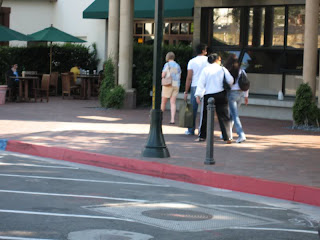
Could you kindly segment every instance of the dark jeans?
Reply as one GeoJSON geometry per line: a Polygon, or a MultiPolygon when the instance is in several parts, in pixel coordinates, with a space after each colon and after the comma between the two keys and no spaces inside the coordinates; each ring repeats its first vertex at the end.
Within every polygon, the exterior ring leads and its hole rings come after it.
{"type": "Polygon", "coordinates": [[[208,99],[212,96],[215,100],[215,107],[220,127],[223,137],[224,141],[229,140],[230,138],[230,130],[231,124],[228,105],[228,100],[226,91],[225,91],[217,93],[204,95],[204,98],[202,99],[201,108],[201,114],[199,132],[199,137],[202,138],[206,139],[207,129],[207,111],[208,99]]]}
{"type": "Polygon", "coordinates": [[[14,79],[10,79],[8,82],[8,87],[11,89],[12,99],[16,99],[18,97],[19,93],[19,81],[15,81],[14,79]]]}
{"type": "Polygon", "coordinates": [[[190,93],[191,97],[190,99],[191,101],[193,112],[193,126],[192,128],[188,128],[188,131],[193,134],[194,134],[195,129],[196,121],[198,106],[197,102],[196,101],[196,97],[194,95],[196,91],[196,87],[191,87],[190,93]]]}

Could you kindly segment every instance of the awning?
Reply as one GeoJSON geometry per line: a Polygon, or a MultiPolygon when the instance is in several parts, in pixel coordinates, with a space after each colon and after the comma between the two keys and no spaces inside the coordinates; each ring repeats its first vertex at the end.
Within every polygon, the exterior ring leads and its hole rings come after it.
{"type": "MultiPolygon", "coordinates": [[[[164,0],[164,17],[167,18],[188,17],[192,17],[193,15],[194,0],[164,0]]],[[[83,11],[83,18],[102,19],[107,19],[108,17],[109,4],[109,0],[95,0],[90,6],[83,11]]],[[[154,18],[155,0],[134,0],[134,18],[154,18]]]]}

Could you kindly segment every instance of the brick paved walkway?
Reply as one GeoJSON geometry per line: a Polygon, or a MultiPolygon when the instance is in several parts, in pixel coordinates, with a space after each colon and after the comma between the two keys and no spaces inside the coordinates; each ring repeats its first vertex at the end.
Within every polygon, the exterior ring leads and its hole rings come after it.
{"type": "Polygon", "coordinates": [[[150,109],[122,110],[110,110],[100,109],[97,100],[66,100],[51,97],[49,103],[10,103],[0,106],[0,125],[1,139],[12,139],[34,144],[68,148],[78,150],[163,163],[217,172],[251,177],[315,187],[320,189],[320,132],[312,132],[290,129],[292,122],[283,121],[241,117],[247,139],[246,143],[226,145],[219,138],[220,132],[215,130],[215,148],[214,157],[217,164],[210,166],[204,165],[206,144],[193,142],[197,136],[184,136],[185,129],[175,126],[169,125],[169,111],[164,112],[164,119],[163,132],[171,157],[166,159],[148,158],[141,157],[141,152],[146,143],[149,131],[150,123],[149,115],[150,109]]]}

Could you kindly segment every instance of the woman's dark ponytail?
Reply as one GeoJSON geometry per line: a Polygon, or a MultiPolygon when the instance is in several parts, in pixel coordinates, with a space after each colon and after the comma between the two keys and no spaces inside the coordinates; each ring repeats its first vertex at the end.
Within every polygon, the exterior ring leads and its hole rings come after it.
{"type": "Polygon", "coordinates": [[[208,62],[211,64],[215,62],[219,57],[220,56],[216,53],[212,53],[214,54],[210,54],[208,57],[208,62]]]}

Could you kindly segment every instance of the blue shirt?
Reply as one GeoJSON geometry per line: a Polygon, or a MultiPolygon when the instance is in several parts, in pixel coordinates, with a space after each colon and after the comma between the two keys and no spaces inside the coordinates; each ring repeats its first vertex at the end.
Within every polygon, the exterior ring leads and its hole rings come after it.
{"type": "MultiPolygon", "coordinates": [[[[18,76],[18,72],[16,71],[12,73],[17,77],[19,77],[18,76]]],[[[15,79],[15,81],[19,81],[19,79],[17,79],[19,78],[15,79]]]]}
{"type": "Polygon", "coordinates": [[[180,87],[181,69],[179,64],[174,61],[168,61],[164,66],[162,72],[165,72],[169,68],[172,79],[172,86],[175,86],[180,87]]]}

